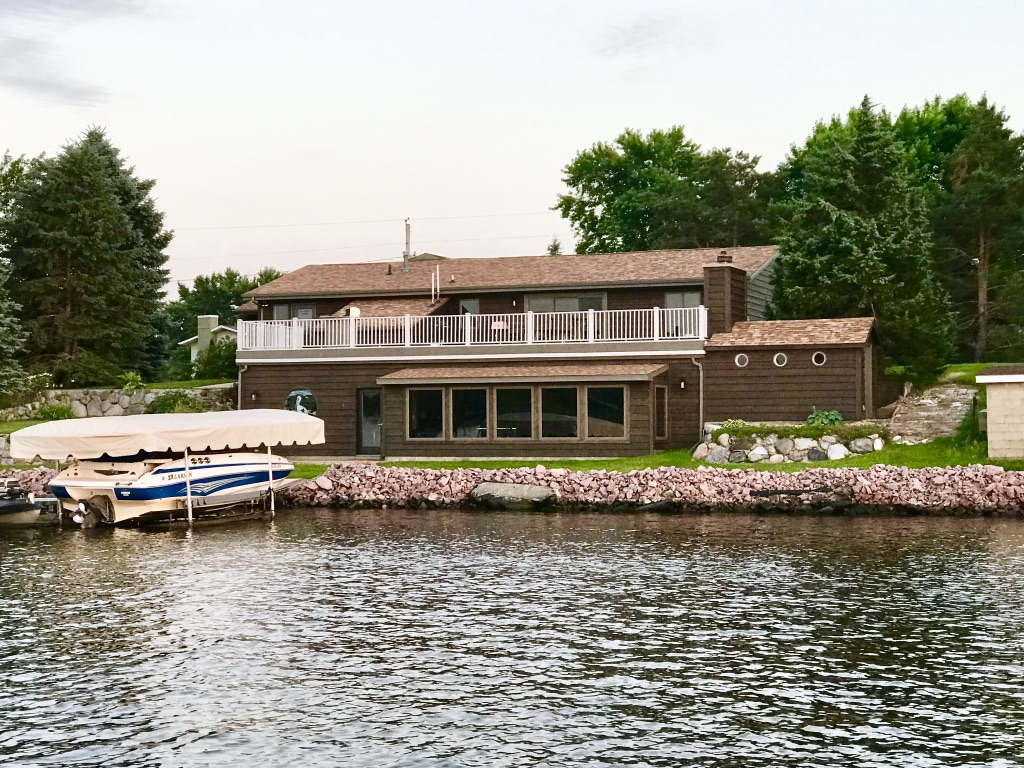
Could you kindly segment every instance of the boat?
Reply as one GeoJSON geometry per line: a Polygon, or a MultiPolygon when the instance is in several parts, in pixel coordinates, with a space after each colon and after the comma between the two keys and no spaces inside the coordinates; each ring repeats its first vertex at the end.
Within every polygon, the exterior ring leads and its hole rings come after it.
{"type": "Polygon", "coordinates": [[[25,491],[16,479],[3,477],[0,481],[0,526],[11,525],[29,525],[37,522],[41,513],[41,505],[33,493],[25,491]]]}
{"type": "Polygon", "coordinates": [[[48,485],[64,511],[84,527],[165,522],[223,516],[226,511],[255,506],[268,500],[273,513],[274,492],[283,486],[294,467],[290,461],[272,453],[273,446],[319,444],[324,443],[324,423],[316,417],[285,410],[257,409],[193,414],[153,414],[54,421],[28,427],[11,434],[11,454],[19,458],[53,459],[71,462],[48,485]]]}

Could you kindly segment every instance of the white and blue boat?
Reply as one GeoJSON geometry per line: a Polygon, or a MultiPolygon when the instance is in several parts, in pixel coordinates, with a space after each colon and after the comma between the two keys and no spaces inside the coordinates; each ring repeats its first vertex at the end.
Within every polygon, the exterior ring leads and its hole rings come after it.
{"type": "Polygon", "coordinates": [[[251,410],[197,414],[167,414],[91,418],[43,423],[11,434],[11,454],[19,457],[67,460],[72,462],[48,484],[63,509],[84,525],[133,523],[193,518],[219,514],[231,508],[254,505],[269,497],[285,483],[294,466],[288,459],[272,454],[272,446],[324,443],[323,422],[315,417],[284,410],[251,410]]]}

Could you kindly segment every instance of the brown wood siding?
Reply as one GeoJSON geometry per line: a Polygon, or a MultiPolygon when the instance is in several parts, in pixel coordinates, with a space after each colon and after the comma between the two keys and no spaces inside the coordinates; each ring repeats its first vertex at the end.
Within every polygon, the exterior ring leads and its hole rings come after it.
{"type": "Polygon", "coordinates": [[[824,366],[813,366],[811,356],[818,349],[800,348],[711,349],[706,354],[706,420],[719,421],[731,418],[749,421],[803,421],[814,407],[826,410],[838,410],[847,421],[863,418],[863,370],[862,351],[858,348],[822,348],[828,357],[824,366]],[[781,368],[774,365],[773,358],[777,352],[785,353],[789,361],[781,368]],[[748,355],[749,363],[745,368],[737,367],[734,361],[736,354],[748,355]]]}
{"type": "MultiPolygon", "coordinates": [[[[284,454],[299,456],[354,456],[356,452],[356,393],[358,388],[377,387],[376,378],[401,369],[415,367],[436,367],[436,363],[367,362],[351,363],[250,364],[240,375],[240,397],[242,408],[283,408],[288,393],[295,389],[309,389],[317,399],[317,415],[325,421],[326,443],[322,445],[288,448],[284,454]]],[[[619,456],[648,454],[653,446],[653,405],[650,382],[629,382],[629,443],[584,441],[564,443],[539,440],[517,443],[500,441],[448,442],[433,444],[405,441],[405,387],[391,385],[384,387],[384,450],[388,455],[459,456],[619,456]]],[[[698,439],[699,371],[687,357],[659,361],[669,365],[669,370],[656,378],[656,383],[667,386],[670,440],[658,442],[658,448],[690,446],[698,439]]],[[[495,362],[490,365],[506,367],[508,362],[495,362]]],[[[642,362],[625,358],[620,362],[642,362]]],[[[595,377],[594,384],[602,384],[600,378],[595,377]]]]}
{"type": "Polygon", "coordinates": [[[748,320],[747,309],[747,281],[746,274],[741,270],[734,268],[729,270],[728,279],[730,284],[731,296],[730,308],[731,312],[730,317],[730,329],[733,324],[748,320]]]}
{"type": "Polygon", "coordinates": [[[704,277],[704,287],[703,291],[704,301],[708,311],[708,329],[709,335],[726,332],[731,329],[727,322],[727,310],[724,298],[726,281],[724,270],[711,268],[705,268],[704,277]]]}

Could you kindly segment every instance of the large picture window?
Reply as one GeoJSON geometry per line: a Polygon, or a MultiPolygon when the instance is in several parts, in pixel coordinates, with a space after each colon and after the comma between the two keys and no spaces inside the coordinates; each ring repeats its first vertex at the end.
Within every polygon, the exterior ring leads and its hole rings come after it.
{"type": "Polygon", "coordinates": [[[487,399],[487,389],[453,389],[451,393],[451,434],[454,439],[473,438],[488,438],[487,399]]]}
{"type": "Polygon", "coordinates": [[[620,438],[625,436],[625,387],[587,387],[587,436],[591,438],[620,438]]]}
{"type": "Polygon", "coordinates": [[[528,388],[497,388],[495,392],[495,426],[497,438],[510,438],[527,439],[533,437],[532,396],[532,390],[528,388]]]}
{"type": "Polygon", "coordinates": [[[545,438],[573,438],[578,437],[578,412],[577,389],[573,388],[545,388],[541,390],[541,436],[545,438]]]}
{"type": "Polygon", "coordinates": [[[701,305],[702,297],[702,291],[698,289],[666,292],[664,308],[669,309],[693,308],[701,305]]]}
{"type": "Polygon", "coordinates": [[[551,312],[577,312],[592,309],[600,311],[605,309],[605,294],[599,293],[597,294],[559,295],[532,295],[527,297],[527,308],[532,311],[540,313],[551,312]]]}
{"type": "Polygon", "coordinates": [[[408,391],[408,427],[409,437],[413,439],[443,439],[443,389],[414,389],[408,391]]]}

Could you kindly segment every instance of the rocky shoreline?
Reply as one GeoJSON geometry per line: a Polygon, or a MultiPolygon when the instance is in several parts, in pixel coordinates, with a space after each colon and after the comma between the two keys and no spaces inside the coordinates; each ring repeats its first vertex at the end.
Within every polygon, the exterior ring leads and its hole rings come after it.
{"type": "MultiPolygon", "coordinates": [[[[879,464],[868,469],[836,468],[813,468],[791,473],[711,467],[692,469],[666,467],[621,473],[598,470],[583,472],[538,467],[494,470],[469,469],[443,470],[380,467],[366,464],[338,464],[313,480],[300,480],[277,494],[279,505],[345,508],[418,509],[461,508],[473,506],[470,494],[480,483],[508,483],[546,487],[554,490],[552,509],[566,511],[648,511],[690,513],[725,512],[985,516],[1024,518],[1024,473],[987,465],[913,469],[879,464]]],[[[25,489],[39,494],[55,472],[42,467],[28,471],[8,470],[0,476],[17,477],[25,489]]]]}
{"type": "Polygon", "coordinates": [[[1024,518],[1024,473],[986,465],[914,469],[879,464],[868,469],[836,468],[812,468],[792,473],[708,467],[693,469],[666,467],[618,473],[601,470],[585,472],[543,468],[430,470],[353,464],[332,466],[319,478],[296,483],[278,495],[282,502],[294,505],[348,508],[452,508],[472,506],[470,492],[482,482],[545,486],[555,491],[554,509],[573,511],[619,511],[640,510],[695,513],[720,511],[840,514],[919,514],[972,516],[1000,516],[1024,518]]]}

